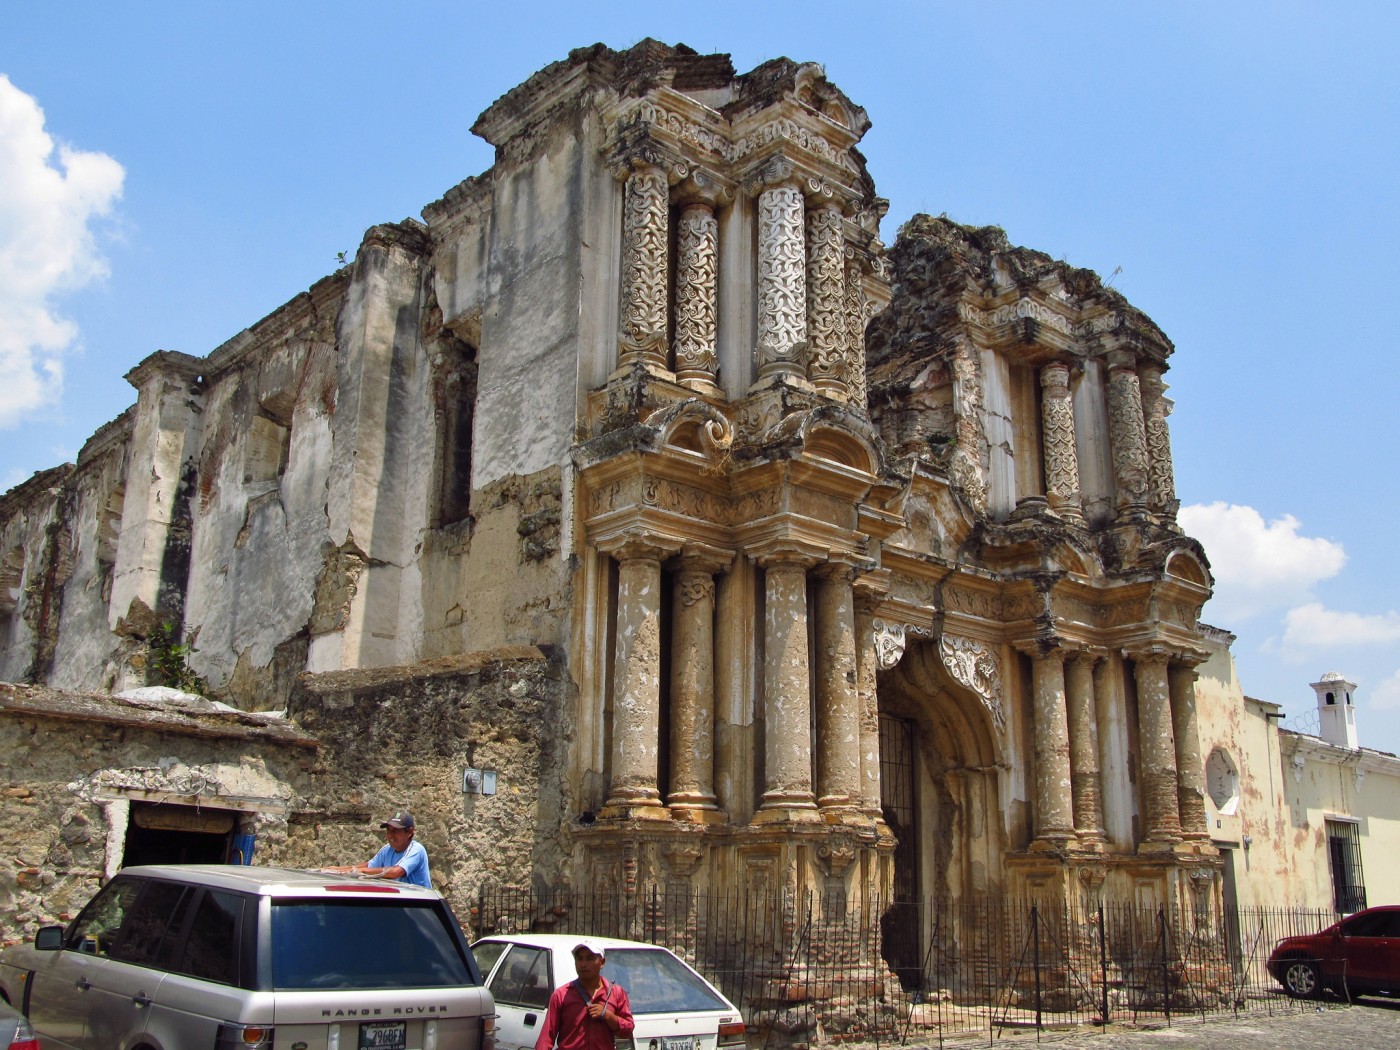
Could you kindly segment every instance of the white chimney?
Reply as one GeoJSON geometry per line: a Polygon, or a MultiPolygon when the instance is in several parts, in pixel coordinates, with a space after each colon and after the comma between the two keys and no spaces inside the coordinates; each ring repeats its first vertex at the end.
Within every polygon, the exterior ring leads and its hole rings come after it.
{"type": "Polygon", "coordinates": [[[1323,740],[1337,746],[1355,750],[1359,748],[1352,697],[1357,685],[1338,672],[1330,671],[1323,675],[1319,681],[1311,684],[1317,696],[1320,735],[1323,740]]]}

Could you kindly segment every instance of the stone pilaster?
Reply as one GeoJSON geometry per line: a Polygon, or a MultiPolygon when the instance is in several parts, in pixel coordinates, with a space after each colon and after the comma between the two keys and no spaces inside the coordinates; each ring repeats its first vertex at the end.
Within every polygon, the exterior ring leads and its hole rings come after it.
{"type": "Polygon", "coordinates": [[[1066,672],[1067,706],[1069,727],[1073,798],[1074,827],[1081,844],[1088,848],[1100,849],[1105,838],[1094,687],[1094,667],[1099,657],[1086,652],[1077,652],[1070,657],[1066,672]]]}
{"type": "Polygon", "coordinates": [[[793,552],[781,552],[759,559],[765,571],[765,639],[764,662],[765,706],[765,782],[761,805],[754,822],[819,820],[812,783],[808,628],[806,572],[816,559],[793,552]]]}
{"type": "Polygon", "coordinates": [[[1030,650],[1033,680],[1034,748],[1036,764],[1034,828],[1033,849],[1056,849],[1075,840],[1074,830],[1070,748],[1065,691],[1064,652],[1056,648],[1046,649],[1037,645],[1030,650]]]}
{"type": "Polygon", "coordinates": [[[809,340],[808,375],[819,392],[843,401],[849,398],[847,375],[848,342],[846,333],[844,253],[844,230],[840,207],[835,202],[827,201],[807,211],[807,269],[806,278],[808,301],[807,319],[809,340]]]}
{"type": "Polygon", "coordinates": [[[681,211],[678,222],[675,297],[675,334],[674,351],[677,379],[680,384],[702,393],[717,394],[717,299],[719,238],[718,225],[711,203],[697,202],[686,205],[681,211]]]}
{"type": "Polygon", "coordinates": [[[627,175],[625,189],[619,322],[619,367],[641,364],[658,371],[667,370],[667,333],[669,185],[666,174],[656,166],[640,166],[627,175]]]}
{"type": "Polygon", "coordinates": [[[1167,387],[1163,379],[1164,367],[1154,362],[1143,364],[1141,371],[1141,385],[1143,404],[1146,448],[1148,457],[1148,496],[1151,509],[1174,519],[1179,505],[1174,488],[1174,473],[1167,417],[1170,413],[1171,402],[1165,395],[1167,387]]]}
{"type": "Polygon", "coordinates": [[[1040,372],[1042,395],[1042,432],[1046,495],[1049,509],[1069,520],[1082,521],[1082,511],[1074,416],[1069,383],[1068,365],[1056,362],[1043,367],[1040,372]]]}
{"type": "Polygon", "coordinates": [[[881,782],[877,677],[879,667],[874,614],[879,595],[862,590],[857,592],[855,615],[857,642],[857,677],[856,684],[859,707],[859,735],[861,790],[860,795],[862,811],[869,817],[883,824],[881,782]]]}
{"type": "Polygon", "coordinates": [[[849,250],[846,263],[844,302],[847,349],[846,353],[847,381],[851,403],[863,412],[868,410],[868,390],[866,372],[865,343],[866,313],[867,305],[862,280],[863,276],[861,263],[849,250]]]}
{"type": "Polygon", "coordinates": [[[1115,503],[1120,518],[1145,511],[1148,500],[1148,458],[1142,401],[1136,362],[1130,351],[1112,351],[1109,356],[1109,378],[1107,394],[1110,436],[1116,494],[1115,503]]]}
{"type": "Polygon", "coordinates": [[[611,768],[609,797],[600,816],[666,819],[658,787],[660,682],[661,560],[668,552],[644,538],[628,539],[609,551],[618,563],[618,581],[612,697],[611,768]]]}
{"type": "Polygon", "coordinates": [[[1204,772],[1199,739],[1195,690],[1197,675],[1194,667],[1173,662],[1168,668],[1168,680],[1176,757],[1179,818],[1183,835],[1186,840],[1206,841],[1209,837],[1204,804],[1204,772]]]}
{"type": "Polygon", "coordinates": [[[816,594],[816,703],[817,751],[815,765],[815,788],[818,805],[830,821],[857,814],[862,791],[860,713],[853,583],[855,570],[847,566],[828,565],[819,570],[816,594]]]}
{"type": "Polygon", "coordinates": [[[1175,741],[1167,672],[1169,654],[1164,651],[1150,650],[1142,653],[1126,653],[1133,661],[1138,698],[1139,741],[1142,794],[1145,812],[1144,845],[1177,843],[1181,838],[1175,741]]]}
{"type": "Polygon", "coordinates": [[[804,198],[794,185],[781,183],[765,187],[758,196],[758,337],[757,355],[759,380],[783,376],[805,379],[808,338],[807,322],[806,263],[804,236],[804,198]]]}
{"type": "Polygon", "coordinates": [[[670,782],[667,800],[674,818],[706,823],[718,822],[723,818],[714,792],[714,738],[715,660],[714,640],[715,574],[727,568],[732,558],[731,554],[697,546],[686,549],[676,563],[673,592],[671,685],[670,782]]]}

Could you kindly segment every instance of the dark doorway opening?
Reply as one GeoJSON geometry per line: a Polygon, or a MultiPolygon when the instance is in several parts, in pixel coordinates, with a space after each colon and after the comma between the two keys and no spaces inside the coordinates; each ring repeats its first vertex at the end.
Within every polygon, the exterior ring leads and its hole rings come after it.
{"type": "Polygon", "coordinates": [[[893,899],[882,917],[883,957],[907,991],[919,990],[923,986],[922,911],[920,896],[914,730],[912,721],[881,714],[879,720],[882,810],[885,821],[896,838],[894,858],[893,899]]]}
{"type": "Polygon", "coordinates": [[[226,863],[230,861],[234,834],[237,825],[236,814],[230,811],[166,804],[133,802],[131,808],[123,855],[122,867],[144,864],[226,863]]]}

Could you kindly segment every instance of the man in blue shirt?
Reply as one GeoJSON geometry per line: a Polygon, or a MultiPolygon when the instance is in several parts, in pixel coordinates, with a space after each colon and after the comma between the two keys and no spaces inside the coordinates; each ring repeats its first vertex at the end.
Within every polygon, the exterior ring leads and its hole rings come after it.
{"type": "Polygon", "coordinates": [[[374,878],[391,879],[431,888],[428,857],[422,844],[414,840],[415,820],[408,811],[399,811],[380,825],[385,832],[387,842],[367,863],[326,870],[346,872],[357,872],[374,878]]]}

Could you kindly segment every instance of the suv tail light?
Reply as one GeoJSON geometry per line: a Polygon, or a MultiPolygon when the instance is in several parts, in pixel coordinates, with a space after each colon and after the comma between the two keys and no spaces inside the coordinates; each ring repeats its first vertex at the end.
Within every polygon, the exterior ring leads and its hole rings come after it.
{"type": "Polygon", "coordinates": [[[743,1021],[727,1023],[720,1023],[718,1030],[718,1047],[742,1046],[746,1045],[746,1028],[743,1021]]]}
{"type": "Polygon", "coordinates": [[[481,1017],[479,1023],[479,1037],[478,1050],[496,1050],[496,1026],[497,1014],[488,1014],[481,1017]]]}
{"type": "Polygon", "coordinates": [[[270,1026],[230,1023],[226,1022],[219,1025],[214,1050],[272,1050],[274,1043],[274,1028],[270,1026]]]}
{"type": "Polygon", "coordinates": [[[27,1020],[21,1019],[11,1040],[8,1044],[7,1050],[41,1050],[39,1041],[27,1020]]]}

